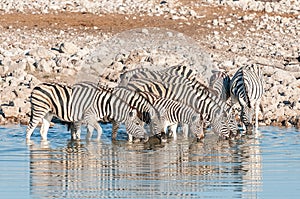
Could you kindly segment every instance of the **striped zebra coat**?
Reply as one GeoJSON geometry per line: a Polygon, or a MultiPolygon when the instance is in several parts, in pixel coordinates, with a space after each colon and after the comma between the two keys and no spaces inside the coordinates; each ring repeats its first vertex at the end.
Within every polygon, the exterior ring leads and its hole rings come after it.
{"type": "Polygon", "coordinates": [[[226,72],[222,71],[214,71],[213,74],[210,79],[209,86],[215,93],[218,96],[225,102],[227,102],[230,97],[230,78],[228,74],[226,72]]]}
{"type": "Polygon", "coordinates": [[[152,79],[168,83],[183,83],[190,84],[193,82],[191,81],[196,81],[197,73],[195,70],[193,70],[189,67],[181,65],[177,65],[158,71],[153,71],[149,69],[145,68],[141,68],[132,70],[120,75],[120,81],[119,85],[126,86],[130,80],[138,79],[143,78],[148,79],[152,79]]]}
{"type": "Polygon", "coordinates": [[[143,138],[147,135],[143,128],[135,123],[137,111],[119,98],[106,91],[97,88],[96,84],[85,82],[76,84],[72,87],[53,83],[42,83],[34,88],[31,94],[31,115],[29,124],[26,131],[26,139],[29,140],[34,130],[40,121],[42,125],[40,132],[43,140],[47,140],[47,134],[51,119],[54,116],[58,117],[60,120],[73,123],[72,132],[72,139],[80,139],[80,132],[79,128],[82,124],[86,124],[88,132],[87,137],[89,139],[94,129],[98,131],[98,138],[100,138],[102,131],[98,121],[109,121],[114,120],[122,123],[125,122],[127,133],[137,137],[143,138]]]}
{"type": "Polygon", "coordinates": [[[255,128],[258,129],[258,114],[260,102],[262,96],[264,92],[263,81],[263,76],[261,70],[258,66],[254,65],[247,65],[239,68],[232,78],[230,82],[230,93],[232,101],[232,105],[238,102],[241,107],[241,112],[240,116],[243,123],[247,130],[251,130],[253,125],[252,126],[252,121],[253,111],[255,108],[255,128]]]}
{"type": "Polygon", "coordinates": [[[204,137],[203,128],[203,121],[200,113],[196,112],[193,108],[183,103],[169,99],[156,96],[152,93],[146,92],[140,92],[144,97],[148,99],[153,106],[159,111],[164,125],[163,128],[164,133],[167,133],[167,128],[171,126],[171,131],[173,134],[174,139],[177,139],[176,128],[177,130],[177,123],[185,124],[183,131],[186,138],[189,132],[194,134],[198,141],[204,137]]]}
{"type": "Polygon", "coordinates": [[[235,122],[229,111],[229,115],[227,112],[229,108],[221,99],[213,94],[208,88],[203,85],[199,83],[191,85],[181,84],[170,84],[163,82],[159,82],[155,80],[151,79],[136,79],[130,81],[127,86],[131,89],[136,90],[140,92],[149,92],[161,97],[170,99],[184,103],[190,106],[202,115],[202,118],[206,121],[210,122],[213,129],[216,133],[223,137],[229,138],[237,135],[238,129],[235,122]],[[227,130],[230,129],[230,131],[227,130]]]}
{"type": "MultiPolygon", "coordinates": [[[[98,87],[112,93],[114,95],[115,95],[123,100],[128,104],[133,107],[137,109],[138,113],[142,114],[138,117],[141,118],[141,122],[145,122],[146,124],[150,126],[150,130],[152,135],[160,135],[161,133],[162,125],[159,111],[151,104],[151,102],[138,92],[129,89],[125,87],[120,86],[113,88],[109,88],[106,86],[99,84],[98,83],[98,87]]],[[[115,139],[117,135],[117,133],[116,129],[118,129],[119,123],[114,122],[116,123],[113,123],[113,127],[112,138],[115,139]]]]}

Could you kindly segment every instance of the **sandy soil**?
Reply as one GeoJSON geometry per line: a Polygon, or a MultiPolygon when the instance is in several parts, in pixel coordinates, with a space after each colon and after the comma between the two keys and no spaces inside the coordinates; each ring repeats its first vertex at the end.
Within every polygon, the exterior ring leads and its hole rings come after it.
{"type": "MultiPolygon", "coordinates": [[[[1,27],[15,29],[37,29],[50,31],[59,30],[70,31],[71,28],[76,29],[77,33],[82,32],[92,34],[99,34],[99,32],[106,33],[112,33],[112,34],[135,28],[146,27],[161,27],[168,28],[179,31],[196,39],[199,40],[204,36],[211,33],[212,29],[207,29],[208,21],[217,18],[216,13],[225,17],[231,17],[230,14],[244,15],[247,13],[237,10],[231,10],[233,9],[224,7],[204,6],[198,9],[200,13],[203,13],[203,17],[198,19],[192,18],[185,20],[180,19],[176,20],[160,16],[147,16],[131,15],[109,14],[104,14],[100,16],[88,13],[76,13],[64,12],[56,14],[21,14],[23,13],[5,14],[1,15],[0,20],[1,27]]],[[[243,30],[248,29],[247,24],[243,23],[231,30],[232,31],[238,28],[242,36],[243,30]]],[[[227,32],[226,31],[225,27],[216,27],[215,30],[227,32]]]]}

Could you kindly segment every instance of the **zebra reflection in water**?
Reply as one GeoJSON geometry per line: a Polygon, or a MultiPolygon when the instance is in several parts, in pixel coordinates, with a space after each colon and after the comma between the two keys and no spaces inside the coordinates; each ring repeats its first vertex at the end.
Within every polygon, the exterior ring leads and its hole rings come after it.
{"type": "Polygon", "coordinates": [[[80,142],[69,142],[64,149],[44,149],[31,147],[30,152],[30,189],[33,197],[57,197],[80,198],[89,196],[98,198],[105,197],[119,197],[126,198],[135,197],[139,198],[146,197],[193,197],[197,194],[215,193],[217,195],[225,191],[235,194],[239,192],[249,198],[254,198],[261,189],[261,164],[260,147],[257,139],[252,137],[246,137],[241,141],[219,140],[214,134],[209,134],[201,143],[190,140],[183,140],[179,139],[162,145],[149,146],[148,144],[129,144],[124,140],[118,141],[114,144],[103,142],[91,142],[87,144],[80,142]]]}

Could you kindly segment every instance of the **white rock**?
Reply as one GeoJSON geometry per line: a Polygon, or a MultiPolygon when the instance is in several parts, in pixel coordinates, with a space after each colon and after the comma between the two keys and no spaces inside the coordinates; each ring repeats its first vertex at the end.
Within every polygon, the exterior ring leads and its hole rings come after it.
{"type": "Polygon", "coordinates": [[[48,73],[52,72],[52,66],[51,62],[46,61],[45,59],[41,59],[38,63],[38,69],[39,69],[44,72],[48,73]]]}
{"type": "Polygon", "coordinates": [[[73,55],[71,54],[75,54],[77,53],[79,49],[74,43],[69,42],[65,42],[61,44],[60,47],[60,51],[64,53],[70,54],[73,55]]]}
{"type": "Polygon", "coordinates": [[[29,54],[30,55],[36,58],[49,59],[53,58],[54,56],[55,58],[55,54],[49,50],[43,47],[37,47],[37,48],[30,51],[29,54]]]}
{"type": "Polygon", "coordinates": [[[277,69],[272,77],[274,78],[274,80],[282,82],[285,84],[291,83],[292,82],[296,80],[295,78],[290,72],[278,69],[277,69]]]}

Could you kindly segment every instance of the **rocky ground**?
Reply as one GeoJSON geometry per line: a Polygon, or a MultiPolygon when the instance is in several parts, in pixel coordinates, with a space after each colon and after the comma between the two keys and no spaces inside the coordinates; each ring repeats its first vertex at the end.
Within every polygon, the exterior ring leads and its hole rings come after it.
{"type": "Polygon", "coordinates": [[[120,72],[137,67],[163,67],[181,63],[189,64],[202,73],[204,83],[209,75],[209,69],[225,69],[231,76],[242,64],[253,63],[260,65],[264,71],[265,93],[262,100],[263,111],[260,115],[260,125],[300,126],[299,116],[300,110],[300,4],[299,0],[272,1],[236,0],[209,0],[195,1],[179,0],[175,1],[117,0],[108,1],[76,0],[71,1],[59,0],[44,0],[36,2],[29,0],[18,0],[12,1],[0,0],[0,103],[1,107],[0,124],[7,124],[12,122],[25,124],[29,121],[30,106],[28,99],[32,88],[40,82],[45,81],[63,82],[69,84],[82,80],[106,81],[115,83],[120,72]]]}

